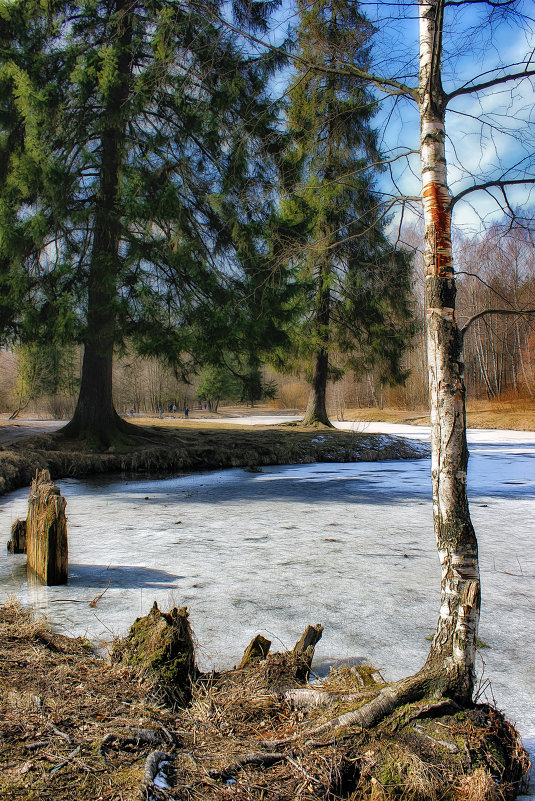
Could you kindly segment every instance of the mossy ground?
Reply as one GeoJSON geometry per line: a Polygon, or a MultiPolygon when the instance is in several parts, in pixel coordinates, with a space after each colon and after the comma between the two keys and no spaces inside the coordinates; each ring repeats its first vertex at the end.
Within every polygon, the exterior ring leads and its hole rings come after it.
{"type": "Polygon", "coordinates": [[[153,679],[125,665],[110,665],[95,656],[87,642],[51,633],[44,622],[34,622],[16,602],[0,607],[0,797],[6,801],[42,799],[61,801],[132,801],[140,796],[146,756],[157,747],[171,755],[174,766],[167,795],[156,790],[145,797],[193,801],[337,801],[343,799],[358,801],[510,801],[520,790],[528,762],[516,732],[498,711],[484,704],[463,710],[447,704],[425,703],[403,707],[370,732],[348,727],[315,737],[309,731],[338,712],[349,690],[353,707],[358,691],[367,699],[381,688],[369,667],[343,668],[329,676],[320,687],[332,695],[332,704],[303,710],[293,708],[283,691],[296,684],[291,654],[274,654],[244,669],[202,676],[194,685],[192,702],[186,709],[172,711],[156,700],[153,679]]]}

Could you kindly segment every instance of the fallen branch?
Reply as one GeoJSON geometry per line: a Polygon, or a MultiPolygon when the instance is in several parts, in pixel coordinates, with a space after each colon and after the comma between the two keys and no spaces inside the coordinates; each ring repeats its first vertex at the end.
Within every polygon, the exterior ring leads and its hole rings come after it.
{"type": "Polygon", "coordinates": [[[110,577],[106,586],[104,590],[93,599],[89,604],[90,607],[94,608],[97,604],[98,602],[103,596],[109,587],[111,582],[111,577],[110,577]]]}

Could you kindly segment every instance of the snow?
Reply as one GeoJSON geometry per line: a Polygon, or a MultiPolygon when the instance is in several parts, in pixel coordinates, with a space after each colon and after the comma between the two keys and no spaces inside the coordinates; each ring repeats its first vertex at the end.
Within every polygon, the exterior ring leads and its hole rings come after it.
{"type": "MultiPolygon", "coordinates": [[[[264,468],[260,474],[235,469],[164,479],[119,480],[99,477],[84,482],[68,479],[58,482],[68,502],[70,575],[68,586],[46,588],[26,579],[24,556],[0,555],[0,601],[13,592],[49,617],[60,630],[100,641],[124,634],[137,615],[147,613],[155,598],[161,607],[187,604],[198,642],[201,667],[237,664],[247,643],[258,631],[273,641],[273,648],[291,647],[308,623],[322,622],[326,629],[317,649],[317,663],[336,658],[367,657],[391,680],[416,671],[424,661],[439,612],[440,571],[434,543],[430,494],[430,459],[353,464],[320,464],[264,468]],[[88,603],[107,586],[111,584],[94,609],[88,603]]],[[[482,688],[490,680],[485,692],[518,725],[527,745],[535,751],[534,603],[535,572],[535,432],[471,430],[469,484],[472,517],[479,539],[482,586],[481,639],[490,647],[481,649],[478,667],[482,688]]],[[[2,499],[0,526],[7,541],[12,520],[26,514],[27,489],[2,499]]],[[[381,431],[426,440],[428,428],[362,423],[363,432],[381,431]]]]}

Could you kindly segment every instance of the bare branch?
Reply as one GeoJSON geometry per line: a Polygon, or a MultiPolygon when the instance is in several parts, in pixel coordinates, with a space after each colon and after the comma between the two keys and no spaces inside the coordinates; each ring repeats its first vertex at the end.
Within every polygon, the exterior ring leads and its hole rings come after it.
{"type": "Polygon", "coordinates": [[[520,72],[503,75],[478,84],[474,84],[470,86],[464,86],[457,89],[446,95],[446,102],[449,102],[453,98],[463,95],[474,93],[512,81],[519,80],[525,78],[535,77],[535,69],[525,69],[520,72]]]}
{"type": "Polygon", "coordinates": [[[485,316],[490,315],[529,316],[535,313],[535,308],[531,309],[522,310],[514,309],[488,309],[480,312],[472,316],[462,328],[461,331],[461,335],[464,336],[469,327],[477,320],[485,316]]]}
{"type": "Polygon", "coordinates": [[[518,185],[535,184],[535,176],[534,178],[495,180],[473,185],[455,195],[451,200],[448,207],[448,211],[451,211],[456,203],[464,197],[469,194],[476,191],[483,191],[493,187],[500,188],[502,191],[507,187],[514,185],[518,185]]]}

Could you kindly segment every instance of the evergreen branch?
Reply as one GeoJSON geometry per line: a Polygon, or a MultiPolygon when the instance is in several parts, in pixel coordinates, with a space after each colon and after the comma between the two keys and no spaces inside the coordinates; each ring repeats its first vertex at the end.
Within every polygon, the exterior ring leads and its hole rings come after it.
{"type": "Polygon", "coordinates": [[[324,65],[315,64],[300,56],[291,53],[262,40],[247,32],[233,25],[227,20],[215,13],[213,17],[220,23],[226,26],[229,30],[270,51],[283,54],[289,61],[301,65],[309,70],[328,75],[354,77],[372,84],[387,94],[393,96],[403,96],[408,97],[419,103],[419,88],[409,86],[397,80],[375,75],[354,65],[345,64],[343,68],[324,65]]]}

